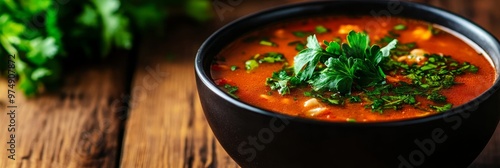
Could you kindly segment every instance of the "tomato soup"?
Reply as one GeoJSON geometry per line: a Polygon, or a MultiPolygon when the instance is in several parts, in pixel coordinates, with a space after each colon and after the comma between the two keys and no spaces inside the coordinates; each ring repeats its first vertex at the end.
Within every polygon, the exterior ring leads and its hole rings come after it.
{"type": "Polygon", "coordinates": [[[403,18],[393,18],[383,23],[372,17],[331,16],[299,19],[266,26],[242,36],[223,49],[216,57],[211,68],[211,74],[215,83],[233,97],[257,107],[293,116],[332,121],[361,122],[372,122],[407,119],[426,116],[443,112],[474,99],[491,87],[496,77],[494,68],[483,51],[473,47],[448,31],[426,22],[403,18]]]}

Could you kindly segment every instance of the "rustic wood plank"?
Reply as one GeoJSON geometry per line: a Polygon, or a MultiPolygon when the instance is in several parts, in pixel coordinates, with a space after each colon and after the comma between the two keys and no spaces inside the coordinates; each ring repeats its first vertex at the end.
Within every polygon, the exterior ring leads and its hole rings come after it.
{"type": "MultiPolygon", "coordinates": [[[[176,32],[167,39],[158,41],[146,40],[140,49],[139,58],[132,89],[144,87],[144,78],[150,75],[144,67],[157,67],[166,74],[164,79],[146,85],[159,85],[156,87],[136,92],[132,91],[133,103],[125,130],[123,152],[120,165],[125,168],[132,167],[238,167],[238,165],[231,159],[216,140],[203,115],[196,90],[193,67],[195,54],[200,45],[216,27],[220,27],[227,23],[244,15],[260,10],[262,6],[275,6],[286,1],[269,1],[263,2],[243,1],[242,3],[234,6],[222,15],[223,19],[216,14],[212,28],[204,28],[181,21],[169,25],[169,32],[176,32]],[[168,56],[174,54],[175,60],[169,60],[168,56]]],[[[298,0],[287,0],[289,2],[298,0]]]]}
{"type": "Polygon", "coordinates": [[[122,167],[189,167],[193,165],[204,167],[212,165],[214,161],[213,137],[206,125],[200,107],[196,106],[197,99],[193,68],[194,56],[203,39],[207,37],[208,31],[201,28],[196,28],[196,25],[187,25],[183,23],[177,23],[175,27],[171,27],[171,31],[176,32],[167,40],[158,42],[148,41],[143,44],[139,54],[139,59],[133,82],[132,101],[134,105],[131,109],[129,118],[127,122],[124,140],[124,150],[121,163],[122,167]],[[157,72],[157,80],[153,79],[148,67],[157,72]],[[168,54],[175,54],[174,61],[166,58],[168,54]]]}
{"type": "Polygon", "coordinates": [[[120,94],[125,92],[125,75],[123,71],[127,62],[128,53],[116,53],[115,57],[120,57],[121,61],[114,61],[110,67],[111,62],[96,65],[80,66],[73,71],[68,73],[60,90],[56,92],[43,94],[35,98],[26,98],[18,91],[16,99],[18,107],[16,114],[16,150],[15,161],[7,159],[6,144],[8,134],[7,127],[4,123],[8,123],[10,118],[6,114],[7,96],[7,85],[5,79],[0,80],[0,110],[2,114],[0,118],[1,125],[0,132],[0,149],[0,167],[4,168],[19,167],[47,168],[60,167],[116,167],[120,146],[118,137],[121,121],[118,117],[119,107],[123,104],[113,102],[120,99],[120,94]]]}

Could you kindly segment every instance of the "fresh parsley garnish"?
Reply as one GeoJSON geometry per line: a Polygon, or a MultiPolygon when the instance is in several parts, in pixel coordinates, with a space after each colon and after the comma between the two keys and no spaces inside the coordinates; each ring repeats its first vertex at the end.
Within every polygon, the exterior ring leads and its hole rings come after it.
{"type": "MultiPolygon", "coordinates": [[[[273,73],[272,77],[266,79],[266,85],[282,95],[289,94],[293,88],[308,87],[303,94],[308,97],[314,97],[325,103],[333,105],[342,105],[346,103],[364,103],[366,107],[375,112],[383,113],[387,109],[399,110],[405,106],[409,106],[426,111],[442,112],[451,109],[453,105],[447,102],[447,97],[441,94],[441,90],[456,85],[455,76],[465,73],[476,73],[480,68],[466,62],[460,63],[449,56],[437,54],[424,54],[425,62],[417,64],[409,64],[397,61],[398,56],[408,54],[417,47],[415,43],[398,44],[396,39],[400,35],[391,31],[388,35],[376,43],[386,46],[370,45],[370,40],[368,35],[362,32],[350,31],[346,38],[347,43],[342,43],[340,38],[329,41],[324,41],[322,46],[314,35],[307,37],[306,47],[295,56],[293,67],[285,67],[281,70],[273,73]],[[402,77],[406,79],[398,82],[386,82],[386,75],[402,77]],[[429,100],[435,104],[420,103],[418,97],[429,100]],[[351,96],[353,89],[356,94],[351,96]],[[425,104],[428,108],[423,107],[425,104]]],[[[402,30],[404,25],[395,27],[396,30],[402,30]]],[[[288,45],[299,44],[299,41],[288,45]]]]}
{"type": "Polygon", "coordinates": [[[321,34],[327,33],[329,30],[325,27],[321,25],[319,25],[315,27],[315,29],[316,33],[321,34]]]}
{"type": "Polygon", "coordinates": [[[291,93],[290,92],[290,88],[293,88],[300,83],[298,79],[298,78],[295,77],[288,74],[290,73],[286,69],[276,72],[274,72],[271,78],[267,78],[266,81],[266,85],[270,87],[272,91],[273,90],[277,90],[279,94],[283,95],[291,93]]]}
{"type": "Polygon", "coordinates": [[[399,24],[393,27],[395,28],[392,29],[400,31],[402,30],[406,30],[406,25],[402,24],[399,24]]]}
{"type": "Polygon", "coordinates": [[[364,87],[377,85],[385,82],[385,75],[379,64],[390,55],[390,51],[397,44],[397,40],[394,40],[381,49],[378,45],[369,46],[370,41],[368,36],[364,33],[358,33],[351,31],[347,36],[347,43],[341,44],[335,41],[325,42],[326,49],[322,49],[315,35],[309,36],[307,40],[307,48],[303,50],[295,57],[294,66],[294,71],[297,77],[302,81],[306,81],[312,85],[313,89],[317,91],[322,90],[334,91],[346,94],[350,93],[353,86],[357,86],[364,87]],[[321,71],[315,73],[316,66],[322,57],[327,57],[326,62],[320,62],[327,67],[321,71]]]}
{"type": "Polygon", "coordinates": [[[453,105],[448,103],[448,104],[443,105],[441,106],[433,105],[429,105],[429,107],[437,111],[438,112],[443,112],[448,110],[452,108],[453,105]]]}
{"type": "Polygon", "coordinates": [[[238,69],[238,67],[234,65],[229,68],[231,69],[229,70],[234,71],[238,69]]]}
{"type": "Polygon", "coordinates": [[[266,40],[262,40],[258,43],[261,45],[268,46],[273,46],[271,47],[277,46],[277,44],[273,42],[266,40]]]}
{"type": "Polygon", "coordinates": [[[252,59],[251,60],[247,60],[245,63],[245,69],[248,70],[253,70],[259,66],[258,62],[256,60],[252,59]]]}
{"type": "Polygon", "coordinates": [[[308,36],[314,33],[302,31],[295,31],[291,33],[293,34],[293,35],[299,38],[307,37],[308,36]]]}
{"type": "Polygon", "coordinates": [[[235,93],[240,89],[236,86],[233,86],[229,84],[225,84],[224,87],[227,91],[228,94],[235,98],[239,98],[235,93]]]}
{"type": "Polygon", "coordinates": [[[295,55],[294,64],[294,72],[295,76],[299,78],[301,82],[302,81],[305,81],[311,78],[321,57],[323,53],[323,49],[320,45],[315,35],[314,35],[307,37],[307,42],[306,46],[307,48],[299,52],[299,53],[296,57],[295,55]]]}
{"type": "Polygon", "coordinates": [[[263,55],[263,58],[259,59],[258,63],[267,63],[284,62],[285,60],[284,55],[280,53],[274,52],[268,52],[263,55]]]}

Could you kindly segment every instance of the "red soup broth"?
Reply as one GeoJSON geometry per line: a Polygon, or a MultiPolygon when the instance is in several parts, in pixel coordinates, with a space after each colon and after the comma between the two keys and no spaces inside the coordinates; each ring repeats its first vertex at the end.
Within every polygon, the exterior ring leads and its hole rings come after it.
{"type": "Polygon", "coordinates": [[[366,32],[370,37],[371,43],[377,42],[391,31],[397,25],[405,24],[405,30],[399,30],[398,43],[406,43],[415,42],[419,49],[423,49],[428,53],[440,53],[447,55],[460,62],[468,62],[478,67],[477,73],[469,73],[456,76],[455,81],[459,83],[448,89],[443,89],[441,92],[454,107],[461,105],[477,97],[491,87],[496,77],[494,68],[483,52],[474,48],[448,31],[434,27],[434,29],[442,31],[437,35],[433,35],[429,27],[430,23],[404,18],[393,18],[385,22],[380,22],[372,17],[331,16],[293,20],[266,26],[242,36],[227,46],[217,55],[211,70],[212,79],[222,88],[226,83],[239,88],[235,93],[239,100],[258,107],[287,115],[331,121],[342,121],[371,122],[397,120],[422,117],[438,113],[437,112],[421,110],[410,106],[395,110],[390,109],[382,111],[384,113],[373,112],[370,108],[366,108],[367,102],[357,103],[346,103],[342,105],[331,105],[325,104],[327,111],[317,116],[309,116],[304,113],[304,103],[312,98],[304,95],[304,91],[310,91],[308,87],[291,89],[290,94],[281,95],[266,86],[266,78],[271,77],[273,72],[279,71],[285,66],[293,66],[293,61],[298,52],[293,45],[289,45],[290,42],[299,41],[305,42],[306,37],[298,37],[292,32],[315,32],[315,28],[320,25],[328,29],[327,33],[320,34],[315,33],[320,42],[340,37],[342,41],[346,41],[346,34],[351,30],[366,32]],[[245,69],[245,62],[258,54],[268,53],[275,52],[282,53],[287,61],[276,63],[262,63],[255,69],[250,71],[245,69]],[[272,46],[260,44],[262,37],[276,44],[272,46]]]}

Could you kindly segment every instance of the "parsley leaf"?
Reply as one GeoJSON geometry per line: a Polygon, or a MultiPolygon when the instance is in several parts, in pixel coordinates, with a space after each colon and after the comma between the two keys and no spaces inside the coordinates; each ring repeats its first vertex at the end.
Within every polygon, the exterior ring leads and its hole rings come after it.
{"type": "Polygon", "coordinates": [[[247,60],[245,63],[245,69],[248,70],[253,70],[259,66],[258,62],[256,60],[252,59],[251,60],[247,60]]]}
{"type": "Polygon", "coordinates": [[[283,95],[291,93],[290,92],[290,88],[292,88],[299,84],[300,83],[297,78],[289,75],[287,71],[288,70],[280,70],[282,71],[274,72],[271,78],[267,78],[266,81],[266,85],[270,87],[272,91],[273,90],[277,90],[279,94],[283,95]]]}
{"type": "Polygon", "coordinates": [[[284,55],[280,53],[274,52],[267,52],[269,53],[265,53],[263,58],[258,61],[260,63],[267,63],[284,62],[285,60],[284,55]]]}
{"type": "Polygon", "coordinates": [[[291,33],[293,34],[293,35],[297,37],[302,38],[312,34],[314,33],[309,32],[299,31],[295,31],[291,33]]]}
{"type": "Polygon", "coordinates": [[[453,105],[448,103],[449,104],[442,105],[444,106],[429,105],[429,107],[437,111],[438,112],[443,112],[448,110],[452,108],[453,105]]]}
{"type": "Polygon", "coordinates": [[[395,28],[392,29],[397,30],[406,30],[406,25],[402,24],[399,24],[393,27],[395,28]]]}
{"type": "MultiPolygon", "coordinates": [[[[364,33],[356,33],[355,31],[351,31],[347,37],[348,44],[345,43],[340,45],[336,42],[324,42],[327,47],[323,53],[318,50],[314,50],[310,47],[297,55],[295,60],[306,60],[302,57],[309,57],[309,62],[305,72],[310,72],[310,76],[314,78],[308,81],[316,91],[321,90],[336,91],[345,94],[350,94],[353,85],[357,85],[361,87],[365,87],[374,86],[385,82],[385,75],[380,65],[378,65],[390,55],[390,50],[396,47],[397,40],[394,40],[381,49],[378,45],[369,46],[369,37],[364,33]],[[317,65],[316,60],[326,54],[329,58],[324,63],[327,68],[320,72],[319,75],[312,76],[315,66],[310,68],[308,66],[312,64],[317,65]],[[311,54],[300,54],[306,51],[315,51],[311,54]]],[[[304,63],[300,62],[295,62],[295,68],[302,67],[304,63]]],[[[311,36],[315,38],[308,38],[308,44],[312,44],[312,40],[316,40],[315,36],[311,36]]],[[[302,80],[306,80],[309,76],[304,77],[300,73],[298,77],[302,80]]],[[[314,47],[321,48],[317,42],[317,45],[311,46],[314,47]]]]}
{"type": "Polygon", "coordinates": [[[224,87],[227,91],[229,95],[230,95],[235,98],[239,98],[235,93],[240,89],[236,86],[233,86],[229,84],[225,84],[224,87]]]}
{"type": "Polygon", "coordinates": [[[369,44],[370,40],[368,35],[364,33],[356,33],[355,31],[351,31],[347,36],[347,45],[345,42],[342,46],[344,53],[350,57],[363,59],[367,57],[365,55],[367,50],[369,48],[369,44]]]}
{"type": "Polygon", "coordinates": [[[307,42],[306,46],[307,48],[299,52],[299,53],[296,57],[295,55],[294,64],[294,72],[296,75],[300,80],[301,81],[305,81],[311,78],[316,68],[316,66],[319,62],[322,55],[323,50],[320,45],[315,35],[314,35],[307,37],[307,42]]]}
{"type": "Polygon", "coordinates": [[[327,33],[329,30],[325,27],[321,25],[319,25],[315,27],[315,29],[316,33],[321,34],[327,33]]]}
{"type": "Polygon", "coordinates": [[[325,64],[328,67],[322,71],[318,76],[310,81],[313,89],[317,91],[320,90],[337,91],[341,93],[350,93],[355,77],[356,79],[355,73],[357,69],[356,61],[352,58],[347,58],[344,54],[338,58],[329,58],[325,64]]]}

